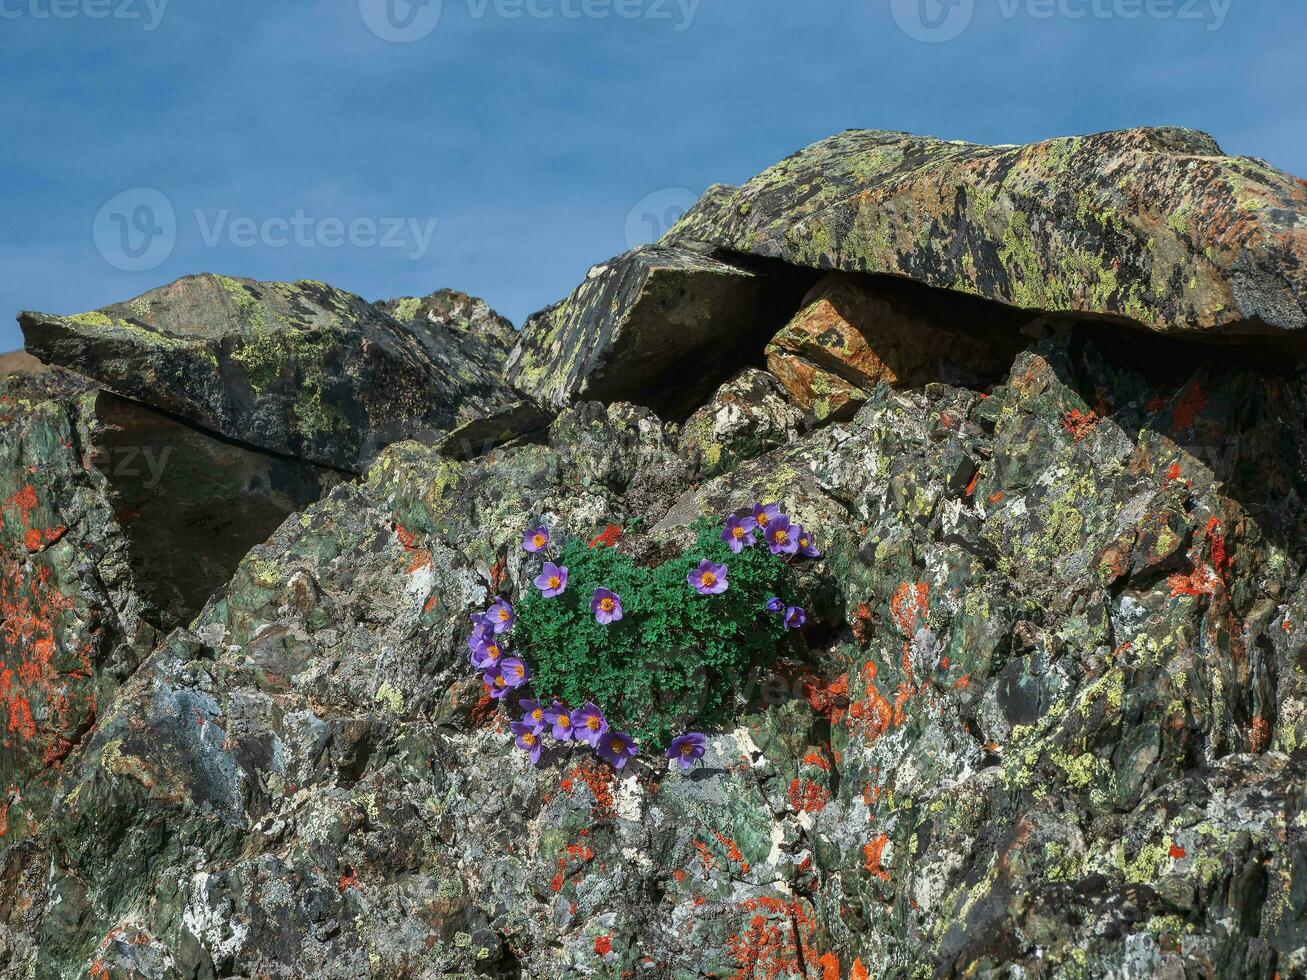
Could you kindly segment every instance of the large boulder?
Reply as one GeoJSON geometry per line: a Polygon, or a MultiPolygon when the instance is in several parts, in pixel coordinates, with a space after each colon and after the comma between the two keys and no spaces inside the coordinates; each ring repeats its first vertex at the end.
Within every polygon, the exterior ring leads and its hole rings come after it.
{"type": "Polygon", "coordinates": [[[60,364],[87,375],[120,394],[183,417],[211,431],[251,446],[357,472],[388,443],[416,436],[433,439],[462,423],[504,408],[513,400],[498,378],[502,355],[481,337],[425,325],[417,332],[356,296],[318,282],[266,283],[207,274],[186,277],[127,302],[67,318],[31,312],[19,315],[27,350],[49,363],[60,364]]]}
{"type": "Polygon", "coordinates": [[[812,144],[733,191],[717,187],[668,232],[662,244],[708,243],[726,253],[764,256],[811,268],[892,274],[1030,309],[1084,313],[1130,321],[1156,331],[1212,334],[1301,334],[1307,324],[1307,185],[1257,159],[1229,156],[1206,134],[1180,129],[1140,129],[995,148],[883,131],[848,131],[812,144]]]}
{"type": "Polygon", "coordinates": [[[189,621],[215,590],[226,583],[249,548],[265,539],[289,514],[317,499],[341,478],[334,471],[257,452],[216,439],[174,419],[95,388],[88,380],[55,368],[41,373],[16,373],[0,378],[0,776],[0,839],[12,844],[38,832],[48,818],[48,799],[65,760],[96,722],[115,690],[167,631],[189,621]]]}
{"type": "Polygon", "coordinates": [[[764,342],[783,323],[796,298],[792,278],[762,273],[685,250],[646,246],[594,267],[569,298],[530,317],[506,366],[507,381],[543,404],[558,408],[577,400],[629,401],[649,407],[669,418],[685,417],[742,366],[756,360],[764,342]]]}

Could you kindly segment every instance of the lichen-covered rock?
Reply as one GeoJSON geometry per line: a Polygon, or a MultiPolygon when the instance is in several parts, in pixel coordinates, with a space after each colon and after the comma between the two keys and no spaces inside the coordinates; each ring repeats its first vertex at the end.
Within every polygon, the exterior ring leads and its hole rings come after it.
{"type": "Polygon", "coordinates": [[[591,268],[585,281],[567,299],[530,317],[507,363],[506,377],[513,385],[543,404],[558,408],[578,400],[630,401],[649,407],[671,419],[687,416],[757,348],[782,323],[790,308],[795,287],[789,277],[770,276],[682,249],[645,247],[591,268]]]}
{"type": "MultiPolygon", "coordinates": [[[[857,302],[898,289],[927,305],[923,324],[985,341],[984,378],[926,371],[944,352],[931,332],[893,334],[911,371],[855,374],[855,337],[808,331],[793,357],[815,370],[820,356],[860,403],[812,427],[759,364],[778,322],[740,342],[730,371],[724,354],[687,356],[682,388],[701,400],[678,428],[643,405],[570,400],[590,390],[585,358],[649,357],[656,386],[673,378],[630,325],[654,326],[648,252],[575,294],[586,314],[559,314],[581,349],[531,347],[541,377],[579,380],[558,414],[518,403],[467,421],[440,445],[391,444],[362,478],[305,505],[250,551],[195,618],[146,650],[140,641],[55,764],[8,786],[0,835],[0,970],[40,978],[668,977],[672,980],[932,977],[1289,979],[1307,972],[1307,369],[1278,349],[1208,347],[1078,316],[1040,315],[875,277],[841,278],[857,302]],[[772,668],[732,679],[731,722],[708,731],[702,765],[684,774],[648,751],[618,773],[575,746],[550,743],[539,767],[512,746],[513,701],[493,702],[467,664],[468,617],[496,595],[521,595],[538,566],[520,542],[538,524],[653,566],[682,551],[700,517],[716,520],[771,500],[811,531],[822,557],[792,564],[808,620],[772,668]]],[[[20,589],[73,582],[59,608],[74,641],[146,602],[93,450],[106,398],[58,371],[0,384],[0,480],[43,480],[34,505],[22,494],[4,514],[6,568],[21,568],[20,589]]],[[[68,686],[43,717],[86,704],[88,676],[37,633],[16,636],[27,676],[51,649],[68,686]]],[[[1077,143],[970,157],[973,170],[1007,159],[1014,183],[1045,155],[1069,157],[1067,187],[1085,187],[1077,143]]],[[[1205,145],[1195,136],[1155,133],[1098,140],[1139,141],[1125,177],[1205,145]]],[[[845,200],[844,171],[834,163],[803,192],[815,201],[845,200]]],[[[694,229],[739,198],[719,187],[684,222],[694,229]]],[[[1201,153],[1187,174],[1245,166],[1201,153]]],[[[5,610],[5,645],[35,619],[5,610]]],[[[816,278],[764,266],[787,291],[816,278]]],[[[534,637],[512,632],[510,646],[530,659],[534,637]]],[[[793,295],[770,311],[786,321],[800,305],[793,295]]]]}
{"type": "Polygon", "coordinates": [[[692,464],[699,478],[706,479],[730,470],[740,463],[785,445],[796,439],[802,428],[802,415],[787,399],[785,390],[772,375],[755,368],[747,368],[718,389],[710,401],[692,415],[683,426],[678,442],[681,455],[692,464]]]}
{"type": "Polygon", "coordinates": [[[772,167],[730,194],[720,190],[686,214],[662,241],[667,245],[706,243],[729,253],[754,254],[814,268],[893,274],[1029,309],[1086,313],[1128,319],[1160,332],[1301,335],[1307,320],[1307,185],[1257,159],[1227,156],[1206,134],[1177,129],[1138,129],[1010,147],[990,147],[881,131],[850,131],[822,140],[772,167]]]}
{"type": "Polygon", "coordinates": [[[937,293],[912,289],[903,284],[836,273],[822,279],[804,299],[803,307],[766,347],[769,370],[783,381],[796,403],[820,421],[849,418],[881,381],[899,387],[918,387],[936,380],[979,387],[996,379],[1012,358],[1002,350],[1012,345],[1013,332],[1001,337],[981,313],[955,301],[948,310],[937,293]],[[995,342],[984,339],[987,332],[995,342]]]}
{"type": "MultiPolygon", "coordinates": [[[[173,413],[221,435],[251,446],[357,472],[388,443],[418,436],[432,439],[461,423],[503,409],[514,399],[498,379],[503,354],[493,336],[498,327],[440,330],[426,320],[414,331],[356,296],[317,282],[263,283],[214,275],[188,276],[128,302],[68,318],[28,312],[19,316],[27,349],[45,361],[78,370],[120,394],[173,413]]],[[[495,318],[474,309],[468,323],[495,318]]]]}
{"type": "Polygon", "coordinates": [[[87,380],[57,369],[37,374],[12,374],[0,380],[0,715],[1,837],[13,843],[39,831],[46,819],[48,797],[65,760],[96,721],[112,693],[168,630],[189,620],[214,590],[228,581],[247,549],[266,538],[291,512],[315,500],[339,479],[336,473],[224,443],[179,422],[97,389],[87,380]]]}
{"type": "Polygon", "coordinates": [[[406,297],[377,302],[376,306],[407,327],[420,338],[431,338],[431,355],[439,363],[447,349],[447,336],[451,334],[459,339],[459,347],[480,365],[497,373],[517,340],[517,332],[510,321],[498,314],[482,299],[452,289],[442,289],[423,297],[406,297]]]}

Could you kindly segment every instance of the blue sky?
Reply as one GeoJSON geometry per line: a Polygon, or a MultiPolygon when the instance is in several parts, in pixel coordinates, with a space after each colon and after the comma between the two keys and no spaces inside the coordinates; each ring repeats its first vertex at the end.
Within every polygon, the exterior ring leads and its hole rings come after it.
{"type": "Polygon", "coordinates": [[[0,164],[0,350],[20,345],[12,314],[25,307],[67,314],[126,299],[189,272],[208,271],[266,279],[318,278],[374,299],[450,286],[481,295],[514,321],[569,292],[591,264],[625,250],[630,239],[712,182],[738,183],[800,147],[844,128],[886,128],[1003,144],[1146,124],[1175,124],[1207,129],[1231,152],[1261,156],[1287,171],[1307,176],[1307,86],[1301,69],[1307,5],[1247,0],[948,0],[789,0],[437,0],[415,8],[392,0],[0,0],[0,112],[7,145],[0,164]],[[139,260],[114,244],[165,228],[138,209],[163,195],[176,221],[139,260]]]}

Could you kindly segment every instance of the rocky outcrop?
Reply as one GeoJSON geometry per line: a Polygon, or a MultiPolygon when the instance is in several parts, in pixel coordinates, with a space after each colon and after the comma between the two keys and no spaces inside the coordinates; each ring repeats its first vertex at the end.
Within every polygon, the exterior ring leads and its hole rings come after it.
{"type": "Polygon", "coordinates": [[[687,416],[783,322],[784,312],[792,305],[792,279],[764,274],[685,250],[650,247],[636,250],[591,269],[585,281],[566,299],[529,319],[506,367],[507,381],[543,404],[557,408],[578,400],[629,400],[652,408],[670,418],[687,416]]]}
{"type": "Polygon", "coordinates": [[[1221,335],[1300,334],[1307,326],[1307,184],[1256,159],[1229,156],[1206,134],[1177,129],[1138,129],[1010,147],[990,147],[881,131],[851,131],[820,141],[765,171],[730,194],[718,187],[669,231],[662,244],[708,243],[726,253],[764,256],[811,268],[892,274],[1028,309],[1083,313],[1130,321],[1155,331],[1221,335]]]}
{"type": "Polygon", "coordinates": [[[220,435],[262,449],[356,472],[387,444],[410,437],[433,439],[459,424],[504,407],[512,400],[497,380],[500,359],[486,356],[493,347],[478,333],[465,350],[466,331],[440,330],[428,323],[415,332],[357,297],[318,282],[262,283],[213,275],[189,276],[130,301],[71,318],[24,312],[20,317],[28,350],[43,360],[79,371],[118,393],[185,418],[220,435]]]}
{"type": "MultiPolygon", "coordinates": [[[[644,249],[597,268],[569,300],[536,316],[507,360],[503,402],[472,408],[433,441],[389,444],[357,481],[268,453],[218,465],[234,446],[58,370],[1,382],[5,666],[1,674],[8,712],[0,845],[0,970],[35,977],[766,977],[770,980],[939,976],[1290,978],[1307,972],[1307,366],[1254,338],[1218,347],[1169,334],[1296,329],[1248,312],[1276,259],[1282,288],[1302,306],[1289,243],[1277,252],[1256,234],[1302,227],[1302,212],[1270,215],[1239,205],[1247,244],[1131,310],[1114,310],[1130,278],[1223,227],[1220,175],[1264,167],[1218,156],[1199,136],[1163,131],[995,150],[859,133],[834,138],[740,189],[714,188],[675,233],[694,246],[644,249]],[[771,500],[809,532],[809,556],[783,564],[807,610],[768,665],[714,680],[729,722],[706,727],[703,761],[685,773],[647,746],[619,772],[572,743],[550,743],[538,766],[514,746],[517,695],[495,701],[468,666],[469,615],[532,590],[539,560],[523,548],[524,530],[543,526],[578,559],[656,579],[702,530],[771,500]],[[919,179],[961,173],[991,191],[991,210],[918,225],[908,270],[843,265],[878,200],[886,219],[908,213],[888,174],[929,214],[919,179]],[[105,451],[141,443],[170,426],[198,463],[159,484],[198,508],[155,539],[125,511],[162,504],[104,471],[105,451]],[[1040,204],[1028,279],[1014,279],[980,232],[1040,204]],[[1159,193],[1203,188],[1210,212],[1140,243],[1159,193]],[[857,215],[831,252],[816,252],[767,206],[789,214],[857,215]],[[1063,265],[1070,240],[1120,259],[1118,288],[1103,292],[1093,264],[1063,265]],[[1032,313],[1004,291],[1058,267],[1079,286],[1041,294],[1032,313]],[[1141,194],[1098,240],[1087,234],[1111,188],[1141,194]],[[250,533],[225,550],[213,540],[224,505],[250,533]],[[932,288],[954,259],[974,271],[964,292],[932,288]],[[1205,305],[1223,290],[1245,304],[1224,322],[1205,305]],[[189,570],[166,551],[187,525],[206,529],[185,542],[189,570]],[[173,608],[150,575],[162,570],[181,596],[173,608]],[[843,386],[844,403],[820,405],[821,386],[843,386]],[[715,234],[746,228],[747,248],[715,234]]],[[[450,293],[373,309],[425,351],[423,333],[506,351],[503,334],[450,293]]],[[[504,636],[522,657],[574,637],[524,635],[519,625],[504,636]]],[[[648,634],[693,661],[694,636],[669,628],[648,634]]]]}

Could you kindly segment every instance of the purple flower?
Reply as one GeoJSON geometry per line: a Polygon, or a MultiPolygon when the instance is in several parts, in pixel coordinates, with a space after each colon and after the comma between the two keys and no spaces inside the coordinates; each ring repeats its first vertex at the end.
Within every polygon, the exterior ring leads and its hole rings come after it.
{"type": "Polygon", "coordinates": [[[546,726],[544,715],[545,710],[536,700],[524,699],[518,703],[523,713],[522,723],[530,726],[535,734],[540,734],[546,726]]]}
{"type": "Polygon", "coordinates": [[[595,748],[600,758],[607,762],[616,769],[621,770],[629,760],[637,755],[638,749],[634,739],[626,733],[618,731],[611,731],[604,734],[599,740],[595,748]]]}
{"type": "Polygon", "coordinates": [[[772,554],[796,554],[798,547],[798,536],[787,517],[781,516],[774,519],[765,529],[765,539],[772,554]]]}
{"type": "Polygon", "coordinates": [[[542,550],[549,544],[550,538],[548,529],[542,525],[526,532],[522,544],[524,550],[531,553],[536,553],[542,550]]]}
{"type": "Polygon", "coordinates": [[[597,588],[595,592],[590,607],[598,623],[606,625],[622,619],[623,613],[620,597],[615,593],[605,588],[597,588]]]}
{"type": "Polygon", "coordinates": [[[552,726],[552,733],[554,738],[559,741],[571,741],[574,737],[575,733],[571,715],[566,707],[562,702],[555,700],[550,707],[544,710],[543,717],[546,723],[552,726]]]}
{"type": "Polygon", "coordinates": [[[787,629],[797,630],[802,628],[806,622],[806,613],[801,607],[791,606],[785,612],[784,623],[787,629]]]}
{"type": "Polygon", "coordinates": [[[783,600],[775,596],[771,596],[768,600],[765,607],[767,612],[774,614],[781,614],[785,609],[785,604],[783,600]]]}
{"type": "Polygon", "coordinates": [[[509,729],[516,737],[515,742],[518,747],[528,752],[532,763],[538,765],[540,760],[543,744],[538,731],[526,722],[510,722],[509,729]]]}
{"type": "Polygon", "coordinates": [[[765,532],[772,523],[781,518],[779,506],[775,504],[766,505],[759,503],[754,505],[752,513],[756,526],[765,532]]]}
{"type": "Polygon", "coordinates": [[[506,600],[497,596],[494,602],[487,611],[486,615],[495,633],[501,633],[511,628],[514,622],[514,609],[506,600]]]}
{"type": "Polygon", "coordinates": [[[497,665],[483,671],[481,676],[490,696],[497,700],[503,698],[510,690],[499,666],[497,665]]]}
{"type": "Polygon", "coordinates": [[[742,518],[732,515],[728,519],[724,530],[721,535],[722,540],[726,542],[733,553],[738,554],[746,547],[752,547],[757,543],[753,532],[757,529],[759,523],[752,517],[746,517],[742,518]]]}
{"type": "Polygon", "coordinates": [[[687,577],[690,585],[701,595],[718,595],[728,590],[728,567],[723,564],[715,564],[704,558],[699,564],[697,568],[689,573],[687,577]]]}
{"type": "Polygon", "coordinates": [[[584,706],[572,712],[571,717],[571,723],[576,733],[575,737],[594,747],[608,731],[608,724],[601,710],[591,702],[587,702],[584,706]]]}
{"type": "Polygon", "coordinates": [[[469,644],[471,648],[470,660],[473,666],[478,669],[486,669],[499,665],[503,656],[503,650],[497,639],[492,635],[473,643],[475,636],[469,639],[469,644]]]}
{"type": "Polygon", "coordinates": [[[820,558],[822,553],[816,547],[812,537],[802,526],[796,524],[791,528],[797,543],[797,553],[809,558],[820,558]]]}
{"type": "Polygon", "coordinates": [[[682,770],[688,770],[698,761],[702,759],[706,752],[706,738],[703,734],[691,732],[684,734],[673,739],[666,753],[666,758],[675,760],[682,770]]]}
{"type": "Polygon", "coordinates": [[[530,672],[526,663],[519,658],[511,657],[502,660],[500,664],[500,672],[508,688],[515,689],[525,685],[530,677],[530,672]]]}
{"type": "Polygon", "coordinates": [[[561,567],[551,562],[545,562],[541,574],[534,579],[534,583],[545,598],[552,598],[561,594],[566,588],[569,570],[565,567],[561,567]]]}

